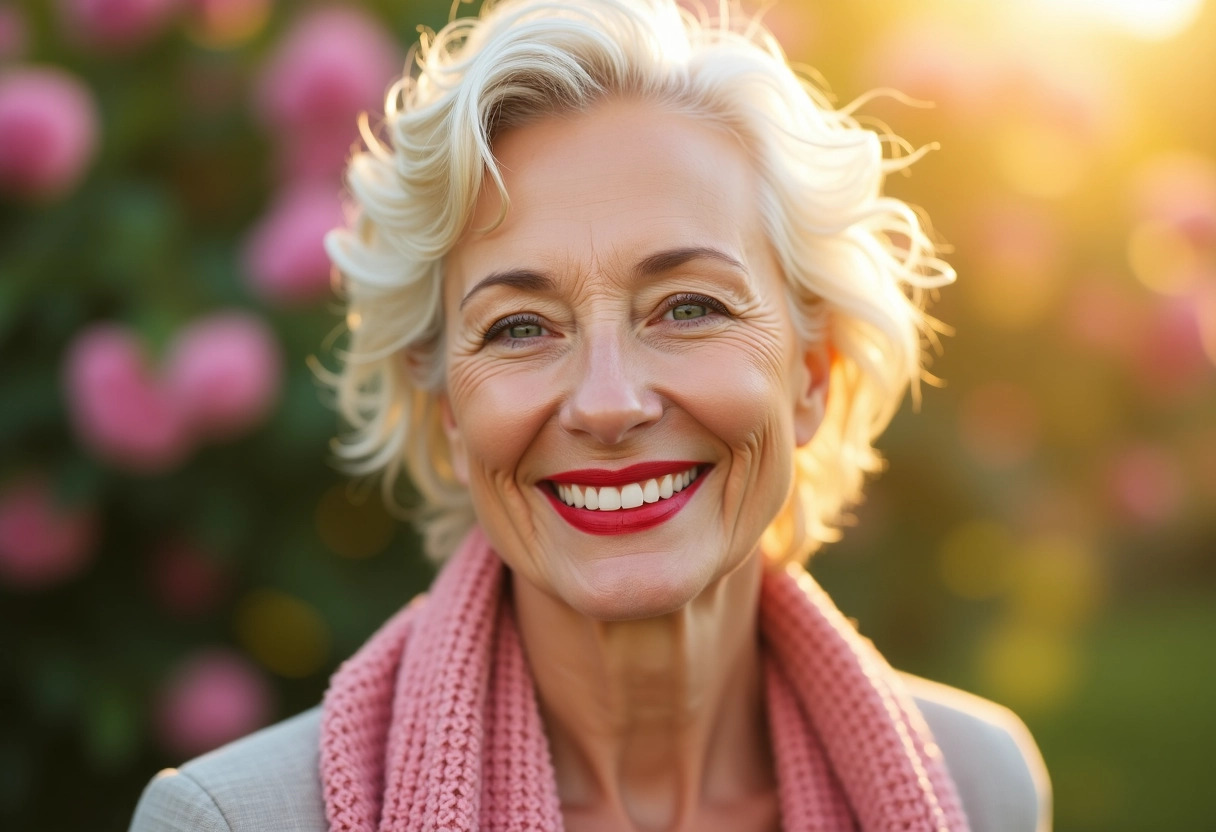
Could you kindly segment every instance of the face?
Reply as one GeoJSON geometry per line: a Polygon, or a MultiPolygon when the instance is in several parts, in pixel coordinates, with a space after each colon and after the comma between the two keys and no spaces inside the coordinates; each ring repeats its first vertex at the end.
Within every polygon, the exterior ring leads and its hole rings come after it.
{"type": "Polygon", "coordinates": [[[604,621],[655,616],[679,609],[755,554],[759,538],[791,492],[794,448],[810,440],[822,417],[827,369],[822,350],[800,345],[792,325],[782,279],[758,218],[754,172],[742,147],[728,133],[646,103],[611,101],[585,113],[555,117],[508,132],[494,144],[511,202],[505,221],[490,233],[481,232],[499,216],[501,204],[492,186],[481,193],[469,231],[445,262],[445,424],[458,477],[469,487],[479,522],[516,577],[584,614],[604,621]]]}

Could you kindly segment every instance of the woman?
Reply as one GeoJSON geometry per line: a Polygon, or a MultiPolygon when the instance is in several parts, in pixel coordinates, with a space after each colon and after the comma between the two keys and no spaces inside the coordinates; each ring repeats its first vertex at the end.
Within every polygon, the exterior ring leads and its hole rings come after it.
{"type": "Polygon", "coordinates": [[[350,300],[351,354],[335,388],[352,433],[339,448],[357,473],[381,472],[390,493],[403,465],[425,500],[424,530],[430,554],[448,560],[430,593],[389,622],[333,679],[323,707],[159,777],[145,794],[132,828],[625,830],[1048,829],[1047,790],[1038,754],[1015,717],[976,698],[892,672],[800,567],[879,463],[871,444],[921,370],[920,339],[933,333],[921,296],[952,279],[909,207],[879,193],[884,174],[910,160],[884,160],[880,141],[794,76],[761,26],[700,22],[659,0],[520,1],[497,4],[478,21],[456,21],[423,46],[417,72],[393,90],[381,141],[365,128],[369,151],[352,159],[347,180],[360,210],[354,226],[327,241],[350,300]]]}

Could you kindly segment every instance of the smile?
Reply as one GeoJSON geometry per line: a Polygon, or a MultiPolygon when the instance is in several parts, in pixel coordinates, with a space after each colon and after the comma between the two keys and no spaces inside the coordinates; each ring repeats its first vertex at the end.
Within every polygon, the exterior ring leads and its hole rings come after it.
{"type": "Polygon", "coordinates": [[[586,533],[608,535],[631,533],[651,528],[672,518],[684,507],[698,489],[711,466],[693,462],[657,462],[638,464],[619,471],[589,470],[568,472],[556,475],[544,482],[541,489],[555,509],[569,524],[586,533]]]}
{"type": "Polygon", "coordinates": [[[614,511],[631,509],[669,499],[689,485],[697,477],[698,471],[697,465],[680,472],[630,483],[620,487],[608,485],[602,486],[554,483],[559,498],[568,506],[585,510],[614,511]]]}

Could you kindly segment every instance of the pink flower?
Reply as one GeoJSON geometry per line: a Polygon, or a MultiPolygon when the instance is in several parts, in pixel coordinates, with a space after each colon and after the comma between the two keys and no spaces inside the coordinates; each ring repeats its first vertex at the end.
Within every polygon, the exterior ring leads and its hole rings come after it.
{"type": "Polygon", "coordinates": [[[69,35],[88,45],[117,49],[134,47],[151,39],[162,32],[179,5],[177,0],[60,0],[60,17],[69,35]]]}
{"type": "Polygon", "coordinates": [[[41,588],[70,578],[80,573],[88,564],[93,554],[97,533],[97,520],[94,512],[88,508],[65,506],[59,503],[46,479],[40,476],[30,476],[11,484],[0,495],[0,579],[11,586],[26,589],[41,588]]]}
{"type": "Polygon", "coordinates": [[[77,433],[83,444],[100,458],[120,468],[140,473],[156,473],[168,470],[181,463],[189,453],[191,444],[183,411],[148,370],[141,346],[133,334],[117,324],[99,324],[82,331],[69,347],[65,369],[65,381],[69,410],[77,433]]]}
{"type": "Polygon", "coordinates": [[[378,22],[357,9],[334,7],[320,9],[304,14],[297,20],[269,59],[258,84],[257,101],[268,123],[275,129],[290,129],[328,124],[335,120],[345,120],[354,126],[354,118],[361,110],[379,107],[388,86],[403,69],[399,50],[378,22]]]}
{"type": "Polygon", "coordinates": [[[356,117],[361,111],[381,112],[387,87],[404,71],[400,50],[378,22],[356,9],[335,7],[316,10],[299,17],[267,62],[257,85],[255,104],[268,129],[285,137],[287,169],[317,175],[337,175],[357,137],[356,117]]]}
{"type": "Polygon", "coordinates": [[[1213,372],[1205,351],[1198,297],[1182,297],[1164,299],[1152,307],[1135,357],[1140,383],[1152,396],[1153,401],[1167,406],[1178,399],[1194,394],[1199,395],[1209,390],[1213,379],[1213,372]]]}
{"type": "Polygon", "coordinates": [[[0,61],[20,58],[25,54],[28,44],[28,29],[25,19],[20,10],[14,5],[0,6],[0,61]]]}
{"type": "Polygon", "coordinates": [[[169,394],[185,417],[190,434],[197,439],[229,439],[246,431],[262,421],[277,401],[282,364],[279,346],[273,334],[262,320],[250,313],[230,311],[215,314],[195,322],[178,334],[165,365],[169,394]]]}
{"type": "Polygon", "coordinates": [[[25,196],[55,197],[70,189],[80,177],[95,153],[98,131],[98,118],[91,93],[80,80],[64,71],[51,68],[21,68],[0,74],[0,190],[25,196]]]}
{"type": "Polygon", "coordinates": [[[161,693],[156,722],[162,744],[173,753],[188,757],[210,750],[260,727],[267,722],[272,712],[272,690],[263,673],[242,656],[227,649],[215,648],[195,654],[176,669],[166,681],[161,693]]]}
{"type": "Polygon", "coordinates": [[[330,290],[330,262],[324,249],[323,240],[326,232],[344,223],[337,187],[308,183],[303,183],[290,188],[280,195],[266,215],[252,231],[245,248],[245,264],[253,289],[269,300],[286,304],[311,302],[326,296],[330,290]]]}

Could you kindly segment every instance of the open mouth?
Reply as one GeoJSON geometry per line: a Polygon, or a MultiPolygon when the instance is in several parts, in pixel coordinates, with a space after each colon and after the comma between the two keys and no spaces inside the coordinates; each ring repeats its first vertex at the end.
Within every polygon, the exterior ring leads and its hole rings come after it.
{"type": "Polygon", "coordinates": [[[559,516],[575,528],[588,534],[613,535],[640,532],[667,522],[677,516],[700,488],[713,465],[689,461],[676,466],[666,462],[637,464],[621,471],[573,471],[561,476],[563,481],[549,480],[537,484],[559,516]]]}
{"type": "Polygon", "coordinates": [[[632,509],[670,499],[692,484],[701,473],[702,467],[694,465],[680,472],[646,479],[618,486],[549,482],[550,486],[558,499],[567,506],[572,508],[606,512],[632,509]]]}

